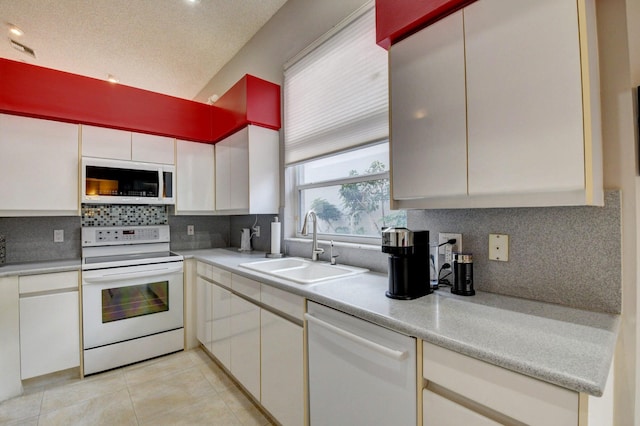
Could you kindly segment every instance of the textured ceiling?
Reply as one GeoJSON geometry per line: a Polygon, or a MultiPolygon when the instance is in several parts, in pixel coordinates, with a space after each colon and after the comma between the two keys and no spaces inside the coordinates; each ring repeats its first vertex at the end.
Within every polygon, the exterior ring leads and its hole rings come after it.
{"type": "Polygon", "coordinates": [[[193,3],[186,0],[0,0],[0,22],[3,26],[0,41],[0,57],[105,80],[108,74],[116,76],[122,84],[188,99],[193,99],[207,83],[270,18],[287,0],[201,0],[193,3]],[[35,50],[35,58],[13,48],[8,37],[35,50]],[[8,23],[14,24],[25,32],[20,38],[9,34],[8,23]]]}

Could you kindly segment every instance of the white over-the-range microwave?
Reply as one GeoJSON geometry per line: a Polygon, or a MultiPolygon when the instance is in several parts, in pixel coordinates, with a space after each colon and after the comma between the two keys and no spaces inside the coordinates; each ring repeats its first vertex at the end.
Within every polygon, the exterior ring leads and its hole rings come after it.
{"type": "Polygon", "coordinates": [[[174,190],[175,186],[175,167],[171,165],[159,164],[131,161],[83,157],[81,163],[82,203],[115,204],[175,204],[174,190]]]}

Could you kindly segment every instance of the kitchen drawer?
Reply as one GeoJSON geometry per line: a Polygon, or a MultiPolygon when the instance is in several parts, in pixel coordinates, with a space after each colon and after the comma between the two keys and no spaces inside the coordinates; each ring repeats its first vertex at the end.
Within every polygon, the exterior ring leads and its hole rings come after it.
{"type": "Polygon", "coordinates": [[[48,274],[21,276],[19,278],[19,291],[21,295],[32,293],[47,292],[59,290],[78,290],[79,284],[78,271],[70,271],[68,272],[64,272],[48,274]]]}
{"type": "Polygon", "coordinates": [[[259,282],[253,280],[236,274],[232,274],[231,287],[233,290],[250,298],[257,301],[260,301],[261,285],[259,282]]]}
{"type": "Polygon", "coordinates": [[[197,275],[201,276],[210,280],[212,280],[212,265],[210,265],[206,263],[198,261],[196,267],[196,269],[197,275]]]}
{"type": "Polygon", "coordinates": [[[203,262],[198,261],[196,266],[196,270],[197,274],[209,280],[217,283],[223,286],[231,288],[231,272],[225,270],[203,262]]]}
{"type": "Polygon", "coordinates": [[[428,381],[490,409],[524,423],[532,425],[578,425],[578,410],[579,394],[557,386],[513,372],[432,344],[423,342],[423,375],[428,381]]]}
{"type": "Polygon", "coordinates": [[[263,284],[261,285],[261,300],[264,304],[269,306],[278,311],[298,319],[303,320],[304,316],[304,298],[300,296],[263,284]]]}

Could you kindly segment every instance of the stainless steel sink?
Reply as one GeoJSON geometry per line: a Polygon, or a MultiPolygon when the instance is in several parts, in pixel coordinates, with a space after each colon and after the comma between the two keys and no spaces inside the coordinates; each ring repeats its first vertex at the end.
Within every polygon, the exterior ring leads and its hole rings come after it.
{"type": "Polygon", "coordinates": [[[314,262],[301,258],[294,257],[290,258],[283,258],[244,263],[238,266],[303,284],[315,283],[327,280],[345,277],[367,272],[368,269],[354,267],[343,265],[331,265],[325,262],[314,262]]]}

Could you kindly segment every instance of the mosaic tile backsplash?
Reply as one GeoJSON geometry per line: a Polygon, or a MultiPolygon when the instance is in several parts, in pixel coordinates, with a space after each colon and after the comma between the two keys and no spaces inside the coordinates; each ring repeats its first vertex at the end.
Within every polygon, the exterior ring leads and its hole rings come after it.
{"type": "Polygon", "coordinates": [[[91,204],[83,204],[81,211],[81,227],[130,226],[163,225],[168,224],[168,206],[156,205],[113,205],[91,204]]]}

